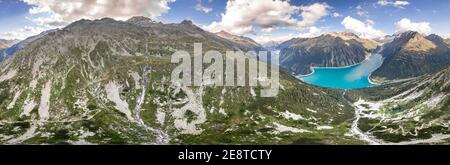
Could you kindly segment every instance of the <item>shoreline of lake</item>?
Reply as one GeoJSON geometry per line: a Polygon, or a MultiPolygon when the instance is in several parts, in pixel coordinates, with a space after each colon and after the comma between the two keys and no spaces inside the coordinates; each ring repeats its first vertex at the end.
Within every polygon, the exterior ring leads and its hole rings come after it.
{"type": "Polygon", "coordinates": [[[311,67],[312,73],[304,75],[300,75],[294,76],[298,79],[306,83],[322,87],[338,89],[356,89],[367,88],[382,85],[371,80],[372,73],[381,66],[384,59],[380,54],[376,54],[372,56],[361,62],[356,64],[340,67],[311,67]]]}

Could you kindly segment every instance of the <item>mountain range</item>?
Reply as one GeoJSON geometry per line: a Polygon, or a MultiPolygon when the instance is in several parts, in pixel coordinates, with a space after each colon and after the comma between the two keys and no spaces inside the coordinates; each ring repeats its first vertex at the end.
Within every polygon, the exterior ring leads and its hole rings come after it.
{"type": "Polygon", "coordinates": [[[342,32],[340,33],[334,32],[332,33],[327,33],[315,38],[295,38],[280,44],[278,48],[280,49],[280,65],[288,71],[297,75],[300,74],[307,74],[312,72],[311,67],[340,67],[347,66],[359,63],[366,59],[378,46],[376,42],[371,40],[363,39],[352,33],[342,32]]]}
{"type": "MultiPolygon", "coordinates": [[[[203,43],[203,50],[240,50],[244,51],[261,49],[261,45],[248,38],[224,32],[214,33],[208,32],[188,21],[166,24],[143,17],[134,17],[124,22],[108,18],[96,20],[79,20],[63,28],[47,32],[15,45],[22,45],[0,63],[0,143],[9,144],[449,144],[449,100],[450,68],[441,65],[442,70],[429,69],[422,72],[428,74],[408,81],[391,83],[372,88],[346,91],[316,87],[300,81],[291,74],[308,74],[312,66],[336,67],[357,64],[375,52],[381,52],[388,63],[379,70],[396,63],[389,64],[389,59],[403,58],[406,52],[420,53],[410,55],[440,56],[444,49],[439,38],[433,35],[425,36],[409,32],[402,34],[383,46],[378,42],[362,38],[350,33],[328,33],[315,38],[304,39],[296,38],[278,45],[281,65],[285,70],[280,71],[279,96],[272,98],[259,97],[259,87],[217,87],[211,86],[189,87],[170,83],[171,72],[177,66],[171,62],[170,55],[177,50],[185,50],[192,54],[194,43],[203,43]]],[[[419,62],[415,60],[404,60],[408,63],[419,62]]]]}
{"type": "Polygon", "coordinates": [[[386,79],[401,79],[415,77],[430,73],[434,73],[447,67],[450,63],[450,53],[448,45],[444,41],[444,39],[439,36],[433,34],[426,36],[414,31],[409,31],[397,35],[393,41],[384,45],[381,53],[385,59],[385,60],[382,66],[371,75],[371,76],[386,79]]]}
{"type": "Polygon", "coordinates": [[[341,67],[350,66],[361,62],[373,54],[378,53],[382,55],[384,59],[382,66],[372,73],[372,79],[382,82],[398,79],[405,79],[424,75],[437,72],[447,67],[450,63],[450,55],[449,46],[445,39],[437,35],[433,34],[427,36],[413,31],[409,31],[400,33],[377,40],[363,39],[352,33],[346,32],[335,32],[327,33],[317,37],[311,38],[295,38],[282,43],[277,46],[280,51],[280,66],[289,72],[295,75],[299,74],[304,75],[312,72],[311,67],[341,67]]]}
{"type": "Polygon", "coordinates": [[[212,49],[227,50],[237,49],[242,50],[249,49],[248,45],[242,45],[235,41],[226,39],[205,31],[188,21],[174,24],[161,24],[141,17],[119,22],[108,18],[97,20],[81,20],[73,23],[62,29],[51,32],[30,43],[2,62],[0,73],[0,127],[2,131],[0,141],[7,144],[173,144],[301,144],[315,143],[336,144],[365,143],[352,137],[344,136],[347,132],[353,114],[352,107],[334,90],[313,88],[291,76],[282,72],[280,76],[281,93],[275,98],[259,98],[257,88],[247,87],[189,87],[173,85],[170,81],[171,72],[177,65],[170,63],[170,54],[179,49],[192,51],[194,42],[202,42],[204,50],[212,49]]]}

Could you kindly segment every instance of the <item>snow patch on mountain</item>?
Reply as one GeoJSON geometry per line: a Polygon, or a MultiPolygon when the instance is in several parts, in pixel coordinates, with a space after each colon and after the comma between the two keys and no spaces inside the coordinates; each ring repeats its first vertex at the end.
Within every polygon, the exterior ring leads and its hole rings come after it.
{"type": "Polygon", "coordinates": [[[23,92],[21,90],[17,90],[14,95],[13,100],[9,103],[11,104],[8,104],[7,108],[8,110],[14,108],[15,105],[17,100],[21,94],[23,92]]]}
{"type": "Polygon", "coordinates": [[[0,82],[3,82],[8,80],[12,78],[17,75],[17,70],[11,70],[5,74],[1,75],[0,78],[0,82]]]}
{"type": "Polygon", "coordinates": [[[23,109],[23,113],[22,111],[21,116],[29,116],[31,111],[32,111],[37,104],[35,102],[32,98],[31,99],[29,95],[28,95],[24,103],[23,109]]]}
{"type": "Polygon", "coordinates": [[[136,72],[131,71],[133,72],[128,72],[129,76],[131,76],[133,79],[135,84],[135,88],[137,89],[141,89],[141,86],[138,84],[140,84],[140,80],[142,79],[140,75],[136,72]]]}
{"type": "Polygon", "coordinates": [[[106,84],[105,88],[107,96],[108,99],[114,103],[115,103],[115,105],[114,107],[122,113],[125,114],[128,119],[128,120],[133,121],[134,119],[129,108],[129,104],[125,101],[120,98],[120,91],[119,93],[120,86],[113,81],[112,81],[107,84],[106,84]]]}
{"type": "Polygon", "coordinates": [[[304,120],[305,118],[300,115],[294,113],[288,112],[290,111],[286,111],[284,112],[280,112],[279,114],[286,119],[291,120],[289,119],[296,120],[304,120]]]}
{"type": "Polygon", "coordinates": [[[316,129],[319,130],[327,130],[335,128],[332,126],[325,125],[323,126],[317,126],[316,129]]]}
{"type": "Polygon", "coordinates": [[[205,122],[206,122],[206,112],[204,108],[203,107],[202,99],[203,95],[203,87],[199,87],[199,89],[195,90],[183,86],[181,87],[180,87],[185,94],[186,94],[189,101],[187,104],[180,108],[176,108],[172,113],[172,117],[176,120],[174,120],[174,127],[181,131],[182,134],[192,134],[196,135],[201,134],[203,130],[201,128],[197,128],[197,125],[201,124],[205,122]],[[188,119],[186,115],[189,111],[195,115],[192,120],[193,121],[188,121],[188,119]]]}
{"type": "Polygon", "coordinates": [[[162,108],[157,107],[159,108],[157,108],[156,116],[156,120],[158,124],[163,125],[164,125],[165,121],[166,115],[162,108]]]}
{"type": "Polygon", "coordinates": [[[284,125],[281,124],[277,122],[273,122],[274,127],[275,131],[273,133],[277,134],[286,132],[299,133],[305,133],[312,132],[304,129],[302,129],[291,127],[284,125]]]}
{"type": "Polygon", "coordinates": [[[423,103],[426,105],[431,108],[434,108],[435,107],[445,99],[446,95],[441,93],[437,95],[435,95],[433,96],[423,103]]]}
{"type": "Polygon", "coordinates": [[[41,99],[40,104],[38,110],[38,111],[40,118],[41,121],[47,121],[49,118],[49,112],[50,100],[51,92],[52,80],[48,81],[42,89],[41,92],[41,99]]]}

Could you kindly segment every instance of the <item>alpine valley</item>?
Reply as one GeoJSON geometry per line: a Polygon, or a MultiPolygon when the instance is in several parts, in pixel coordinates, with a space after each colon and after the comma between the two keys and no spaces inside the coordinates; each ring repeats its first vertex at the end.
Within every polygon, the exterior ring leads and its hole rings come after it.
{"type": "Polygon", "coordinates": [[[219,87],[211,86],[189,87],[171,83],[171,72],[178,65],[171,62],[171,55],[178,50],[186,50],[192,54],[195,43],[203,43],[203,51],[216,50],[223,52],[230,50],[252,51],[267,50],[262,45],[251,39],[224,31],[213,33],[204,30],[188,20],[167,24],[138,16],[125,21],[119,21],[109,18],[90,20],[83,19],[72,23],[64,28],[48,31],[22,41],[1,41],[0,86],[0,143],[5,144],[450,144],[450,56],[448,41],[436,35],[426,35],[411,31],[396,34],[385,40],[369,40],[349,32],[333,32],[310,38],[294,38],[278,45],[281,70],[279,83],[280,91],[277,97],[269,98],[260,97],[258,87],[219,87]],[[319,87],[299,80],[294,76],[312,73],[311,67],[342,67],[359,64],[379,52],[384,58],[383,65],[369,77],[380,85],[362,89],[344,90],[319,87]]]}

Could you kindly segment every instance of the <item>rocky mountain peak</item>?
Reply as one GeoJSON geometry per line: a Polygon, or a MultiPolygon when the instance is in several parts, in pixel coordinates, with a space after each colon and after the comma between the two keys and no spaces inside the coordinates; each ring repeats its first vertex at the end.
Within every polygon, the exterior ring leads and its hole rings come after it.
{"type": "Polygon", "coordinates": [[[92,23],[92,20],[84,19],[80,19],[80,20],[73,22],[67,26],[62,29],[69,29],[69,28],[81,25],[90,23],[91,21],[92,23]]]}
{"type": "Polygon", "coordinates": [[[261,45],[252,39],[247,37],[234,35],[225,31],[222,30],[222,31],[215,33],[218,36],[225,39],[241,44],[253,47],[261,47],[261,45]]]}
{"type": "Polygon", "coordinates": [[[398,42],[400,45],[403,51],[414,52],[423,52],[431,50],[436,48],[437,47],[433,42],[429,40],[423,35],[417,32],[413,31],[408,31],[403,33],[399,36],[394,39],[394,43],[398,42]]]}
{"type": "Polygon", "coordinates": [[[192,21],[190,20],[184,20],[179,24],[184,25],[194,25],[192,21]]]}
{"type": "Polygon", "coordinates": [[[396,34],[395,37],[392,42],[388,43],[385,45],[386,51],[393,51],[391,52],[385,52],[384,55],[389,54],[395,54],[396,51],[409,52],[424,52],[432,50],[436,48],[437,46],[423,35],[415,31],[407,31],[405,32],[396,34]]]}
{"type": "Polygon", "coordinates": [[[345,40],[351,40],[349,39],[359,38],[356,34],[349,32],[331,32],[324,34],[327,35],[335,37],[339,37],[345,40]]]}
{"type": "Polygon", "coordinates": [[[406,31],[402,33],[400,33],[398,37],[403,38],[413,38],[418,35],[422,35],[418,32],[416,31],[406,31]]]}
{"type": "Polygon", "coordinates": [[[151,19],[147,17],[141,16],[135,16],[131,18],[126,21],[126,22],[134,24],[141,26],[150,26],[152,24],[157,23],[151,19]]]}
{"type": "Polygon", "coordinates": [[[357,35],[351,32],[330,32],[323,35],[325,36],[329,36],[342,39],[343,40],[347,42],[352,40],[356,41],[365,47],[365,48],[370,49],[376,49],[378,45],[379,44],[375,41],[367,39],[361,38],[357,35]]]}
{"type": "Polygon", "coordinates": [[[154,22],[153,20],[147,17],[141,16],[135,16],[133,17],[132,17],[126,21],[128,22],[132,22],[143,21],[150,22],[154,22]]]}
{"type": "Polygon", "coordinates": [[[386,59],[382,66],[378,70],[373,73],[373,77],[382,77],[386,79],[398,79],[409,78],[423,75],[429,73],[433,73],[446,66],[450,63],[450,59],[448,55],[448,47],[443,43],[438,43],[442,41],[440,36],[434,35],[424,36],[423,34],[413,31],[407,31],[396,35],[395,39],[391,42],[385,44],[382,52],[381,53],[386,59]]]}

